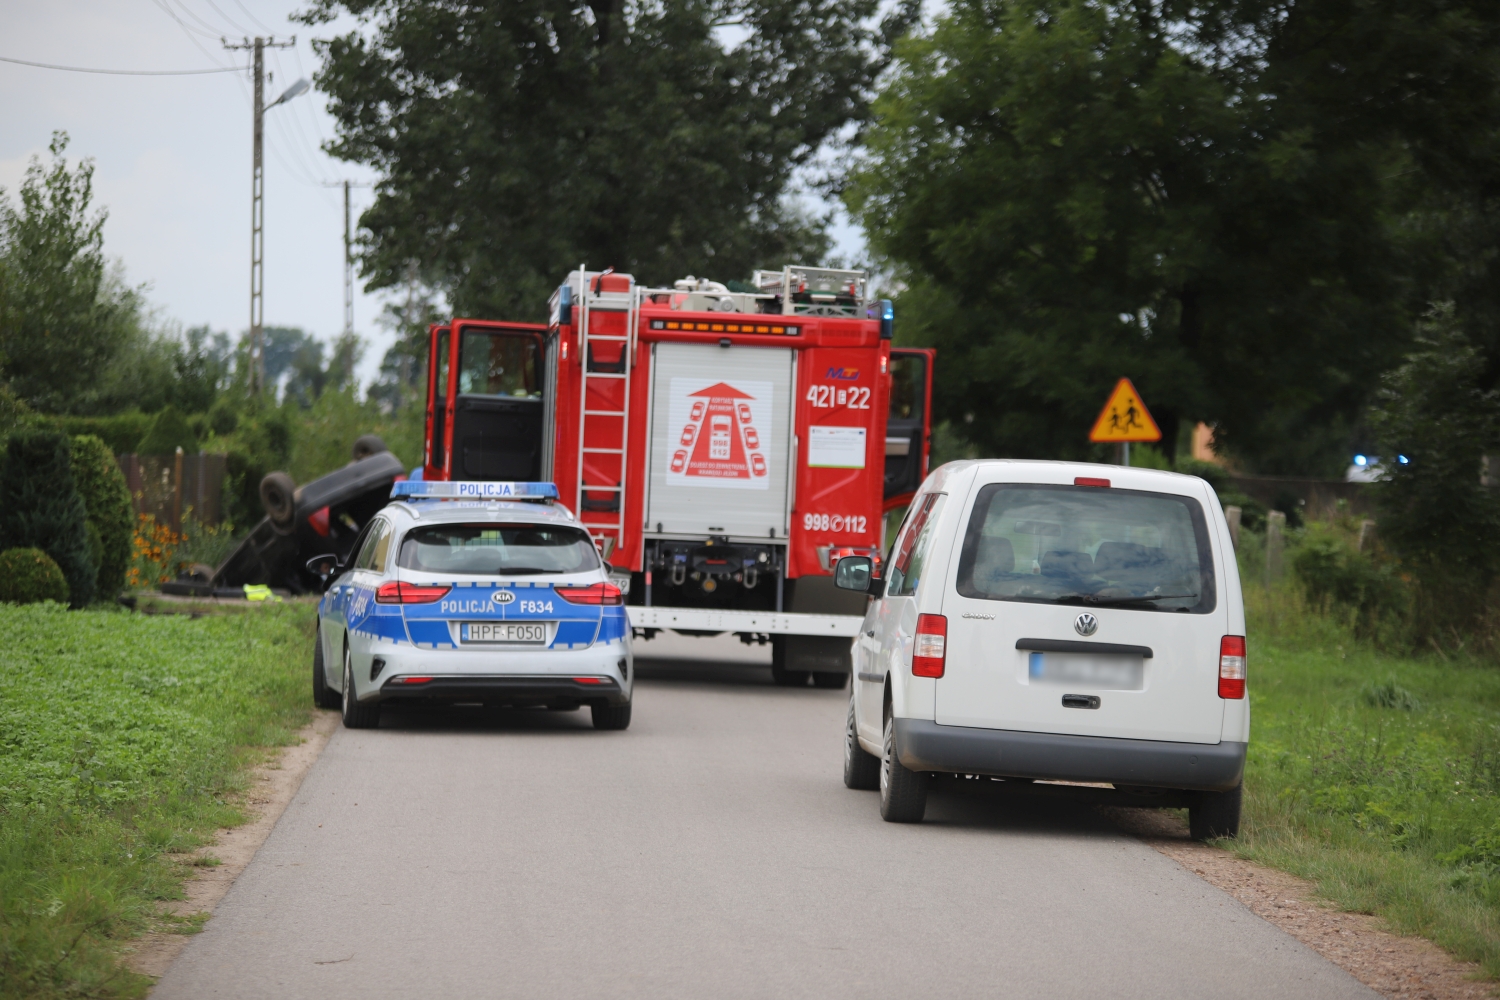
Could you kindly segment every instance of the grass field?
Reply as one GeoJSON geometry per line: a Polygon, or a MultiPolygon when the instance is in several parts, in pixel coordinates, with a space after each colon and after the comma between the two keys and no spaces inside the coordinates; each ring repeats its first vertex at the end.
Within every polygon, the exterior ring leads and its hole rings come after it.
{"type": "Polygon", "coordinates": [[[1270,590],[1256,584],[1247,585],[1252,738],[1247,766],[1245,820],[1236,850],[1242,855],[1315,881],[1323,895],[1347,910],[1381,915],[1399,932],[1426,935],[1463,958],[1478,961],[1489,976],[1500,976],[1500,667],[1490,661],[1434,654],[1414,658],[1385,655],[1355,641],[1336,617],[1310,612],[1291,585],[1270,590]]]}
{"type": "Polygon", "coordinates": [[[307,685],[314,609],[307,606],[265,606],[246,614],[199,618],[136,615],[118,611],[65,611],[60,606],[0,606],[0,997],[130,997],[143,995],[149,982],[124,970],[118,958],[125,940],[160,923],[157,902],[180,897],[184,867],[168,855],[208,842],[215,829],[241,820],[232,803],[245,770],[266,748],[286,744],[310,715],[307,685]]]}

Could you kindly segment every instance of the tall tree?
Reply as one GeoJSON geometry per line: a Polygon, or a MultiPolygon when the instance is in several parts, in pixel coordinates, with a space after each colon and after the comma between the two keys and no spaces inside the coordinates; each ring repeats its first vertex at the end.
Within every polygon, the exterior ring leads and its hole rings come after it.
{"type": "Polygon", "coordinates": [[[363,28],[318,44],[324,61],[318,79],[339,125],[333,155],[373,165],[383,176],[374,206],[364,214],[363,268],[372,288],[400,285],[413,267],[438,276],[456,310],[472,314],[536,317],[562,274],[581,263],[630,271],[655,283],[706,270],[729,278],[790,257],[820,256],[827,247],[820,220],[800,218],[784,199],[794,172],[845,125],[862,119],[891,40],[915,17],[916,0],[904,0],[876,27],[877,0],[450,0],[313,0],[302,20],[317,25],[347,10],[363,28]]]}
{"type": "Polygon", "coordinates": [[[1114,378],[1130,374],[1166,427],[1169,448],[1179,427],[1201,419],[1216,424],[1220,441],[1262,471],[1332,471],[1379,373],[1395,364],[1438,278],[1452,269],[1420,222],[1436,191],[1453,192],[1464,205],[1497,176],[1490,150],[1500,119],[1495,55],[1500,16],[1489,7],[1438,0],[1339,0],[1179,2],[1175,0],[957,0],[929,35],[904,42],[897,74],[881,99],[849,200],[879,250],[896,264],[911,288],[902,298],[904,336],[943,348],[936,399],[961,432],[990,454],[1055,457],[1088,455],[1084,433],[1114,378]]]}
{"type": "Polygon", "coordinates": [[[102,233],[106,212],[91,210],[93,164],[87,159],[70,171],[65,155],[69,137],[58,131],[52,137],[50,167],[33,158],[20,185],[18,207],[0,193],[0,371],[14,394],[41,412],[90,412],[107,392],[109,366],[130,346],[144,339],[140,296],[106,266],[102,233]]]}

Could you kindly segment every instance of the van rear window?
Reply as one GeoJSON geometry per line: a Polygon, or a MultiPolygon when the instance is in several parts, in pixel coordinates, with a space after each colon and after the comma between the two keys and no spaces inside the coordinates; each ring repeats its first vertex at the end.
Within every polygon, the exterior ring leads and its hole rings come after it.
{"type": "Polygon", "coordinates": [[[981,488],[967,528],[960,557],[957,588],[961,595],[977,599],[1089,606],[1127,607],[1158,611],[1208,613],[1216,607],[1213,561],[1204,509],[1193,497],[1092,487],[994,484],[981,488]]]}

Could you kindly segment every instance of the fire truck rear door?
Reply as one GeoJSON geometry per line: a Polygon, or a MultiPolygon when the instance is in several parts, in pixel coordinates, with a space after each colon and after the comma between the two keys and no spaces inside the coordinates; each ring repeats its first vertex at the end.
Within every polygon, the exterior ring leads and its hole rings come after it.
{"type": "Polygon", "coordinates": [[[752,538],[785,538],[788,519],[788,477],[791,453],[794,353],[791,349],[659,342],[653,349],[652,403],[646,515],[647,531],[698,536],[725,535],[752,538]]]}

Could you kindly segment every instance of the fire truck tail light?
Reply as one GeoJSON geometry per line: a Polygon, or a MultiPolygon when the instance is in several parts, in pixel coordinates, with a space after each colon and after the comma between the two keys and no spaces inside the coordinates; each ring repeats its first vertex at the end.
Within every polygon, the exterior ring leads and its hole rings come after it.
{"type": "Polygon", "coordinates": [[[941,615],[921,614],[918,618],[912,661],[912,672],[914,676],[940,678],[945,674],[946,618],[941,615]]]}
{"type": "Polygon", "coordinates": [[[1245,636],[1222,636],[1219,669],[1218,694],[1222,699],[1241,699],[1245,698],[1247,669],[1246,644],[1245,636]]]}
{"type": "Polygon", "coordinates": [[[382,604],[420,604],[433,603],[448,594],[451,588],[447,586],[425,586],[395,581],[380,585],[376,593],[376,602],[382,604]]]}
{"type": "Polygon", "coordinates": [[[554,592],[562,599],[572,604],[585,605],[619,605],[623,603],[623,594],[620,588],[610,583],[598,583],[593,585],[568,587],[560,586],[554,588],[554,592]]]}

